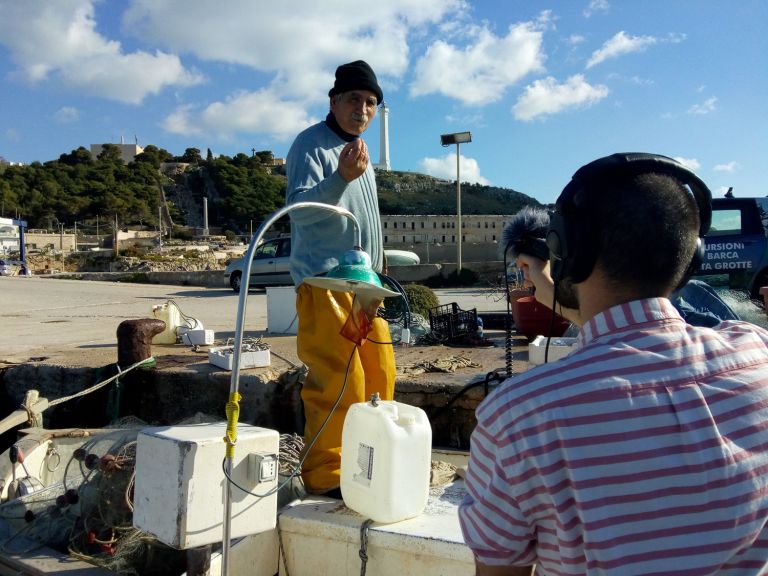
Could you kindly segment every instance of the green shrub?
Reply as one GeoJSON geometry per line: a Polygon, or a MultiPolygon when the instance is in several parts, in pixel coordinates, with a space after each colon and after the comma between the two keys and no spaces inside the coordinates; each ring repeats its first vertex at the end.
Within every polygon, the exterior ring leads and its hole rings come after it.
{"type": "Polygon", "coordinates": [[[478,274],[472,270],[467,268],[463,268],[459,271],[455,270],[445,276],[439,274],[432,276],[425,281],[426,285],[432,288],[466,287],[476,285],[479,280],[478,274]]]}
{"type": "Polygon", "coordinates": [[[419,313],[427,319],[429,316],[429,309],[436,307],[440,304],[439,300],[433,291],[428,286],[417,284],[409,284],[402,286],[408,300],[411,313],[419,313]]]}
{"type": "Polygon", "coordinates": [[[119,256],[126,257],[143,258],[147,252],[145,248],[137,245],[127,245],[129,246],[122,247],[119,252],[119,256]]]}

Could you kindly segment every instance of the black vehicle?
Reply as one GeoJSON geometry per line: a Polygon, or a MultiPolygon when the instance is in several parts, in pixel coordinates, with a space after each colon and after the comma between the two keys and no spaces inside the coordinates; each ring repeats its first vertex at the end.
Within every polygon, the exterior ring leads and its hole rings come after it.
{"type": "Polygon", "coordinates": [[[759,298],[759,289],[763,286],[768,286],[768,198],[713,198],[712,226],[705,238],[705,253],[703,262],[696,276],[712,285],[727,285],[731,288],[748,290],[752,298],[759,298]]]}

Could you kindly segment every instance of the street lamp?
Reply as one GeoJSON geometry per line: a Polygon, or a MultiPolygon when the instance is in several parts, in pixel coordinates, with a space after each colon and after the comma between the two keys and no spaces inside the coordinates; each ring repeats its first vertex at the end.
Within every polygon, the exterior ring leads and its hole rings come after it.
{"type": "Polygon", "coordinates": [[[445,147],[456,144],[456,168],[457,176],[456,180],[457,192],[457,227],[458,231],[457,248],[457,273],[461,271],[462,267],[461,249],[462,239],[461,216],[461,198],[460,175],[460,143],[468,143],[472,141],[471,132],[461,132],[441,135],[441,145],[445,147]]]}

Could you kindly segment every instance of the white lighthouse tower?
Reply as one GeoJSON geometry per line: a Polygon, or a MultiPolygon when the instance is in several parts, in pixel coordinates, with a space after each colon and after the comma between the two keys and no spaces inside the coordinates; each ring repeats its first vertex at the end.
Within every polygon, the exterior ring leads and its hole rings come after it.
{"type": "Polygon", "coordinates": [[[389,172],[391,170],[389,152],[388,118],[389,112],[387,105],[383,101],[380,113],[380,154],[379,163],[375,165],[375,168],[389,172]]]}

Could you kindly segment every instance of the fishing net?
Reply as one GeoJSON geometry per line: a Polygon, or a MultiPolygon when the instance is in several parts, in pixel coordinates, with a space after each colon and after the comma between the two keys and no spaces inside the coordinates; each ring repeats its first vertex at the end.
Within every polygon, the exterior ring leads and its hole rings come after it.
{"type": "MultiPolygon", "coordinates": [[[[94,433],[81,432],[64,457],[58,454],[52,443],[48,450],[48,467],[59,479],[45,488],[38,482],[30,493],[0,504],[0,553],[25,554],[44,546],[119,574],[144,576],[182,574],[186,570],[187,552],[169,547],[152,536],[133,527],[133,499],[137,438],[140,431],[146,424],[139,420],[129,418],[114,424],[117,428],[94,433]]],[[[298,473],[303,439],[295,434],[283,434],[280,438],[279,474],[282,481],[289,481],[279,493],[279,500],[285,504],[304,494],[300,478],[292,476],[298,473]]],[[[177,424],[181,425],[221,421],[219,417],[199,413],[177,424]]]]}
{"type": "Polygon", "coordinates": [[[12,533],[3,541],[3,551],[18,554],[32,551],[42,545],[120,574],[131,575],[178,574],[184,572],[185,552],[170,548],[150,535],[135,529],[132,524],[136,445],[139,428],[112,430],[89,437],[75,450],[66,462],[62,480],[42,489],[0,505],[0,513],[12,533]]]}

